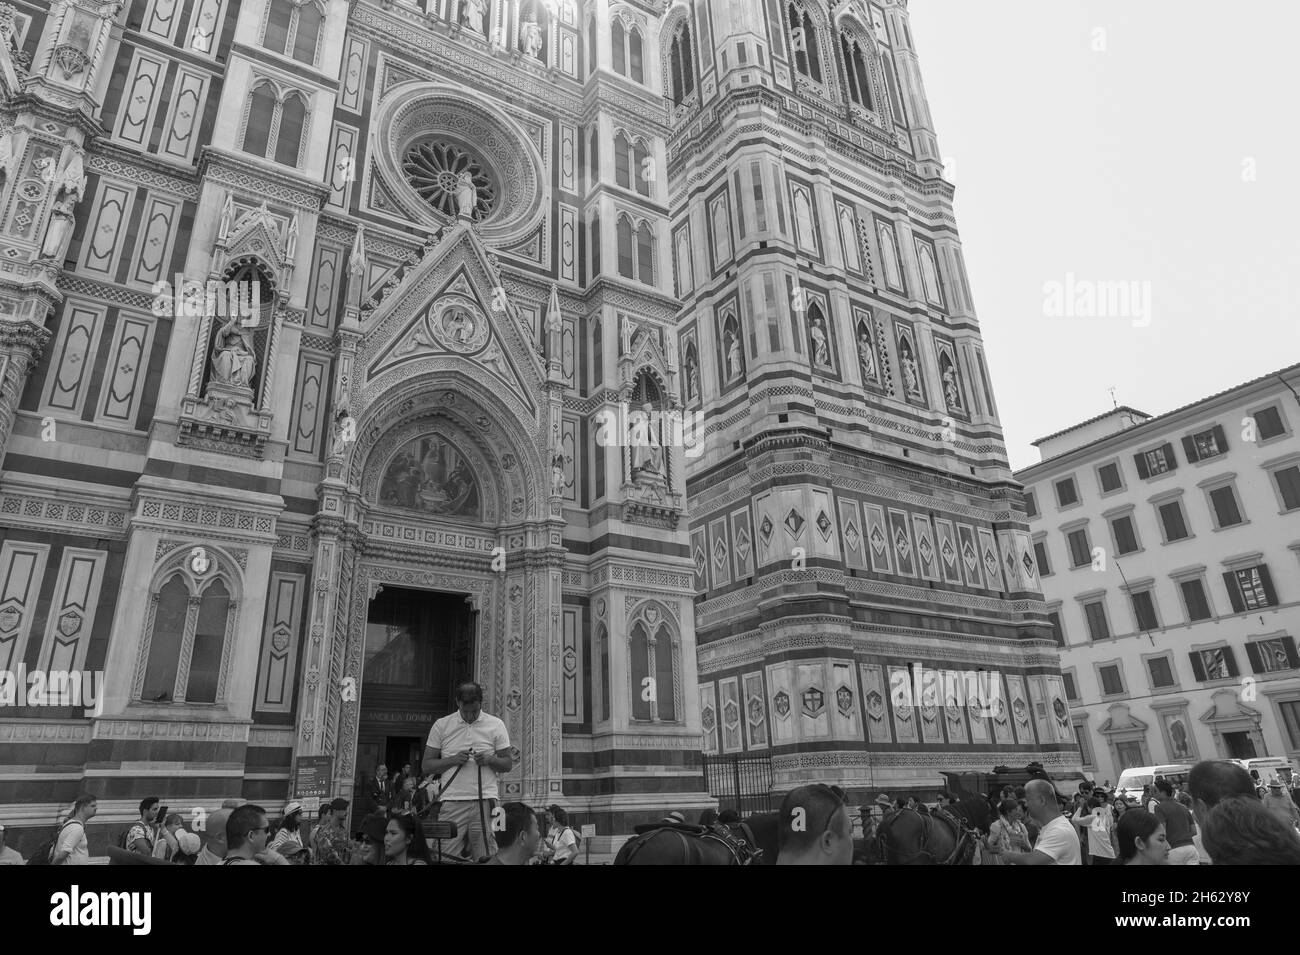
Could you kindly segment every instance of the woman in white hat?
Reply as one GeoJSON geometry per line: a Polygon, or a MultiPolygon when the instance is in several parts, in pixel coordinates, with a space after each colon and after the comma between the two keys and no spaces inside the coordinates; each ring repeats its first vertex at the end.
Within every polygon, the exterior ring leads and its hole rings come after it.
{"type": "Polygon", "coordinates": [[[290,843],[300,847],[303,845],[300,831],[300,824],[303,808],[301,803],[294,801],[285,806],[283,819],[278,832],[269,844],[268,849],[279,851],[280,847],[290,843]]]}

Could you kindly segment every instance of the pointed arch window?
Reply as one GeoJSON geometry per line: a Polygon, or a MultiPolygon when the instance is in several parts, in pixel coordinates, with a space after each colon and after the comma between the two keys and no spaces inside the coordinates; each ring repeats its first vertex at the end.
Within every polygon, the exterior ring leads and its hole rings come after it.
{"type": "Polygon", "coordinates": [[[634,278],[633,226],[630,219],[626,216],[621,216],[618,221],[617,230],[618,256],[618,267],[620,275],[627,278],[634,278]]]}
{"type": "Polygon", "coordinates": [[[794,57],[796,71],[820,84],[823,80],[818,45],[818,36],[810,15],[801,3],[790,3],[787,8],[787,13],[790,37],[790,44],[794,57]]]}
{"type": "Polygon", "coordinates": [[[629,636],[629,671],[632,683],[632,716],[634,720],[661,722],[676,722],[678,718],[677,694],[679,649],[675,632],[663,612],[651,605],[644,608],[633,621],[629,636]]]}
{"type": "Polygon", "coordinates": [[[653,232],[648,222],[643,221],[637,231],[637,279],[646,284],[654,284],[654,241],[653,232]]]}
{"type": "Polygon", "coordinates": [[[599,31],[596,18],[592,16],[588,28],[588,76],[592,75],[598,70],[598,45],[599,31]]]}
{"type": "Polygon", "coordinates": [[[131,699],[154,704],[188,703],[215,704],[224,702],[226,669],[237,621],[238,600],[232,590],[231,567],[214,553],[205,552],[199,557],[192,556],[197,550],[181,549],[168,560],[151,597],[141,650],[143,664],[133,685],[131,699]]]}
{"type": "Polygon", "coordinates": [[[840,34],[841,50],[849,94],[853,102],[870,110],[875,110],[867,61],[867,55],[863,48],[863,41],[855,34],[847,29],[840,34]]]}
{"type": "Polygon", "coordinates": [[[302,138],[306,123],[306,105],[300,95],[295,93],[290,95],[281,103],[280,122],[276,140],[275,161],[287,165],[296,166],[302,143],[302,138]]]}
{"type": "Polygon", "coordinates": [[[593,277],[598,276],[601,270],[601,244],[602,238],[599,212],[592,216],[590,231],[591,261],[591,273],[593,277]]]}
{"type": "Polygon", "coordinates": [[[632,189],[631,174],[631,167],[633,160],[631,143],[624,132],[620,131],[616,134],[614,142],[616,174],[616,184],[624,188],[632,189]]]}
{"type": "Polygon", "coordinates": [[[628,34],[630,77],[634,82],[644,83],[643,41],[641,31],[634,26],[628,34]]]}
{"type": "Polygon", "coordinates": [[[633,165],[636,190],[639,194],[647,197],[651,195],[651,185],[655,177],[649,148],[643,140],[637,140],[633,146],[633,165]]]}
{"type": "Polygon", "coordinates": [[[287,0],[271,0],[267,10],[263,32],[263,47],[281,55],[288,55],[301,62],[315,65],[324,18],[324,9],[313,0],[297,3],[287,0]]]}
{"type": "Polygon", "coordinates": [[[680,106],[694,90],[694,80],[695,66],[692,48],[689,21],[683,19],[672,37],[670,48],[670,94],[674,106],[680,106]]]}
{"type": "Polygon", "coordinates": [[[615,72],[621,75],[626,75],[627,71],[626,42],[626,32],[621,22],[616,19],[611,26],[611,42],[612,66],[615,72]]]}
{"type": "Polygon", "coordinates": [[[644,53],[644,38],[640,27],[634,24],[626,25],[620,18],[614,17],[610,30],[611,42],[612,65],[615,72],[639,84],[645,84],[644,53]]]}
{"type": "Polygon", "coordinates": [[[250,94],[244,129],[240,139],[242,151],[287,165],[296,167],[300,164],[310,125],[307,94],[293,88],[281,91],[270,80],[256,81],[250,94]]]}

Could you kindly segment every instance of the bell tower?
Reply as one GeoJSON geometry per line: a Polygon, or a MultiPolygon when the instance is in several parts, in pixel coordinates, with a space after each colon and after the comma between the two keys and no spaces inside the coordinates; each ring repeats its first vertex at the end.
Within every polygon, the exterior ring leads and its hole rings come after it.
{"type": "Polygon", "coordinates": [[[687,492],[695,576],[700,708],[707,754],[770,755],[777,790],[818,778],[859,791],[938,788],[938,767],[976,769],[1040,758],[1048,766],[1073,761],[1070,728],[1028,714],[1061,695],[1018,489],[1010,474],[952,209],[953,187],[943,179],[904,0],[677,3],[664,20],[673,126],[668,145],[673,260],[684,404],[702,415],[709,440],[688,466],[687,492]]]}

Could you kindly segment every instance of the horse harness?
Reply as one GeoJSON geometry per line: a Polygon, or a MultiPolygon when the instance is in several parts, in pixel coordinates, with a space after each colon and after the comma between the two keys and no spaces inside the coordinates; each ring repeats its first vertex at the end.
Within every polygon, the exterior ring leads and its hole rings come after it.
{"type": "Polygon", "coordinates": [[[705,826],[659,822],[644,826],[636,826],[637,836],[635,843],[629,850],[624,865],[630,864],[635,855],[657,835],[662,832],[671,832],[681,844],[684,857],[689,860],[692,853],[692,839],[704,842],[714,842],[722,845],[730,856],[732,865],[761,864],[763,853],[748,824],[743,822],[730,827],[719,824],[705,826]]]}
{"type": "Polygon", "coordinates": [[[919,818],[921,829],[917,850],[901,861],[899,865],[909,865],[924,857],[933,865],[958,865],[970,847],[971,833],[951,814],[942,809],[923,812],[908,807],[896,811],[882,820],[877,830],[877,834],[884,850],[882,857],[887,859],[890,848],[889,833],[893,826],[886,826],[903,813],[913,813],[919,818]],[[954,834],[954,847],[950,854],[942,860],[936,859],[929,848],[934,830],[934,817],[940,817],[950,825],[954,834]]]}

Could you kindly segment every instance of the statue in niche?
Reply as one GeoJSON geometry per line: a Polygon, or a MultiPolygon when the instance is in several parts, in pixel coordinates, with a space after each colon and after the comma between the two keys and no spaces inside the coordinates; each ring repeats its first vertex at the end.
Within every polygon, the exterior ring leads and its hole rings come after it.
{"type": "Polygon", "coordinates": [[[565,475],[565,468],[566,460],[562,451],[557,451],[553,457],[552,462],[552,483],[551,492],[553,496],[563,496],[564,491],[567,483],[565,475]]]}
{"type": "Polygon", "coordinates": [[[540,59],[543,45],[543,39],[541,27],[537,23],[536,11],[530,10],[525,20],[520,27],[520,49],[529,56],[536,59],[540,59]]]}
{"type": "Polygon", "coordinates": [[[865,379],[875,380],[877,376],[875,364],[874,348],[866,328],[860,328],[857,345],[859,359],[865,379]]]}
{"type": "MultiPolygon", "coordinates": [[[[61,263],[71,239],[75,223],[73,210],[84,194],[87,182],[80,155],[75,153],[62,174],[53,177],[51,189],[56,198],[51,213],[45,239],[39,258],[61,263]]],[[[42,171],[43,177],[52,170],[54,159],[49,159],[42,171]]]]}
{"type": "Polygon", "coordinates": [[[904,337],[900,344],[900,363],[906,392],[911,396],[919,397],[921,393],[919,371],[918,366],[909,342],[904,337]]]}
{"type": "Polygon", "coordinates": [[[474,324],[472,320],[462,309],[457,308],[450,310],[445,319],[445,329],[451,340],[459,344],[468,342],[474,331],[474,324]]]}
{"type": "Polygon", "coordinates": [[[631,414],[629,444],[632,449],[632,478],[637,481],[663,481],[663,452],[659,440],[659,435],[655,433],[657,423],[651,402],[645,402],[640,411],[631,414]]]}
{"type": "Polygon", "coordinates": [[[810,334],[813,344],[813,354],[815,363],[824,367],[830,367],[831,363],[829,357],[827,336],[823,322],[820,315],[815,315],[810,325],[810,334]]]}
{"type": "Polygon", "coordinates": [[[483,35],[483,25],[486,9],[486,0],[462,0],[461,9],[461,21],[463,25],[479,35],[483,35]]]}
{"type": "Polygon", "coordinates": [[[738,334],[728,330],[726,334],[727,342],[726,352],[729,378],[733,380],[743,377],[744,372],[743,363],[743,358],[738,334]]]}
{"type": "Polygon", "coordinates": [[[686,401],[691,403],[699,395],[700,387],[698,377],[698,366],[693,347],[688,347],[684,361],[686,401]]]}
{"type": "Polygon", "coordinates": [[[471,220],[478,201],[478,195],[470,172],[466,170],[459,173],[455,195],[459,217],[463,220],[471,220]]]}
{"type": "Polygon", "coordinates": [[[240,325],[238,316],[232,315],[217,333],[214,345],[212,361],[212,380],[215,383],[249,390],[255,370],[256,357],[252,344],[251,333],[240,325]]]}
{"type": "Polygon", "coordinates": [[[961,410],[961,403],[960,392],[956,378],[955,370],[951,364],[946,364],[943,376],[943,386],[946,405],[950,410],[961,410]]]}

